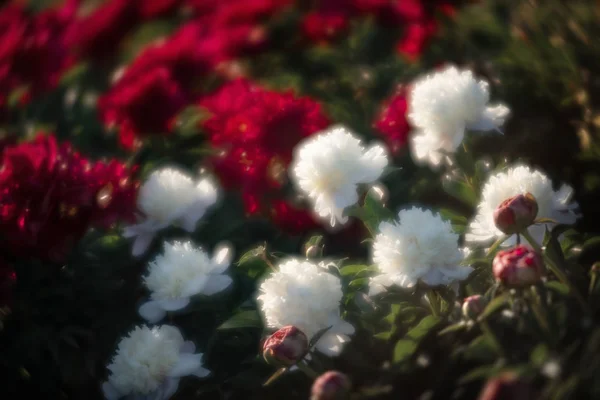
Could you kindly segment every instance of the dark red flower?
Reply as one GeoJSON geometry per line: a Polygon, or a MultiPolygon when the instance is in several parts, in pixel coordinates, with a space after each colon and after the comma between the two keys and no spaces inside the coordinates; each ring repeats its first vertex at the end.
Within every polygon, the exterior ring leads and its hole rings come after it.
{"type": "Polygon", "coordinates": [[[58,144],[53,136],[39,135],[35,140],[3,148],[0,172],[0,234],[3,238],[6,250],[21,255],[29,255],[60,262],[64,259],[75,242],[79,240],[90,227],[107,227],[121,220],[133,222],[134,218],[137,183],[131,179],[131,170],[118,161],[92,163],[73,150],[68,143],[58,144]]]}
{"type": "Polygon", "coordinates": [[[276,200],[272,202],[272,209],[271,218],[274,224],[283,231],[292,235],[300,235],[319,228],[320,224],[313,216],[311,211],[306,209],[297,208],[288,202],[283,200],[276,200]]]}
{"type": "Polygon", "coordinates": [[[419,59],[430,40],[434,36],[437,31],[437,24],[434,19],[410,23],[405,26],[404,32],[402,37],[396,46],[396,50],[410,61],[414,61],[419,59]]]}
{"type": "Polygon", "coordinates": [[[150,19],[158,17],[173,12],[176,8],[180,6],[183,1],[181,0],[136,0],[136,5],[137,11],[142,19],[150,19]]]}
{"type": "Polygon", "coordinates": [[[164,134],[170,132],[170,123],[176,115],[186,104],[186,97],[179,85],[171,76],[170,71],[163,67],[157,67],[139,75],[137,79],[131,78],[118,81],[114,87],[99,99],[98,106],[101,118],[109,127],[114,125],[118,128],[121,145],[127,149],[133,149],[136,145],[136,141],[145,136],[153,134],[164,134]]]}
{"type": "Polygon", "coordinates": [[[135,1],[127,0],[109,0],[92,11],[87,15],[77,18],[76,22],[70,27],[67,33],[67,41],[72,48],[81,56],[102,60],[114,54],[115,49],[128,32],[134,27],[138,20],[138,18],[135,1]]]}
{"type": "Polygon", "coordinates": [[[57,84],[61,75],[73,64],[73,59],[69,55],[65,40],[65,31],[73,19],[78,0],[68,0],[62,8],[50,9],[34,15],[29,15],[24,8],[18,5],[11,5],[0,9],[0,90],[5,97],[0,101],[0,107],[5,107],[8,94],[17,89],[24,91],[22,98],[27,99],[32,95],[54,88],[57,84]]]}
{"type": "Polygon", "coordinates": [[[269,337],[265,341],[263,345],[263,358],[270,364],[278,366],[290,366],[295,364],[305,356],[308,350],[309,341],[305,334],[300,330],[294,326],[289,325],[279,329],[269,337]]]}
{"type": "Polygon", "coordinates": [[[311,41],[315,43],[329,43],[335,40],[347,30],[349,21],[347,14],[340,12],[323,12],[319,11],[306,14],[303,19],[301,28],[304,35],[311,41]]]}
{"type": "Polygon", "coordinates": [[[509,287],[525,287],[533,285],[539,282],[545,273],[544,263],[541,255],[527,245],[518,245],[507,250],[498,251],[493,260],[492,270],[497,281],[509,287]]]}
{"type": "Polygon", "coordinates": [[[537,201],[531,193],[526,193],[517,195],[505,200],[495,209],[493,214],[496,227],[505,234],[513,234],[522,232],[535,222],[538,212],[538,206],[537,201]]]}
{"type": "Polygon", "coordinates": [[[409,134],[411,129],[407,119],[408,103],[407,93],[405,88],[400,88],[392,97],[385,102],[383,108],[374,124],[376,131],[382,136],[393,153],[397,154],[400,150],[404,148],[408,140],[409,134]]]}

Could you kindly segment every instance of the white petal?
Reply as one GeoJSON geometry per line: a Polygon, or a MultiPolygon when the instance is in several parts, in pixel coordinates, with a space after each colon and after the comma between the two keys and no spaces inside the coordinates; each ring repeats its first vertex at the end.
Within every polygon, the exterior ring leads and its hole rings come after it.
{"type": "Polygon", "coordinates": [[[494,130],[503,125],[506,118],[510,112],[508,108],[503,105],[498,105],[492,106],[486,108],[480,119],[474,123],[469,124],[468,128],[472,130],[483,131],[487,131],[494,130]]]}
{"type": "Polygon", "coordinates": [[[179,310],[187,306],[190,302],[190,298],[178,298],[180,299],[158,300],[157,301],[164,310],[169,311],[174,311],[179,310]]]}
{"type": "Polygon", "coordinates": [[[173,396],[176,392],[177,391],[180,379],[176,378],[171,378],[166,380],[162,399],[166,400],[173,396]]]}
{"type": "Polygon", "coordinates": [[[195,344],[191,341],[185,341],[180,350],[183,353],[194,353],[196,349],[196,348],[195,344]]]}
{"type": "Polygon", "coordinates": [[[322,353],[329,356],[333,357],[339,355],[343,348],[344,343],[348,342],[349,338],[346,336],[327,332],[320,338],[315,347],[322,353]]]}
{"type": "Polygon", "coordinates": [[[157,301],[149,301],[140,306],[138,311],[140,315],[150,323],[155,323],[161,320],[165,317],[166,313],[164,309],[160,305],[157,301]]]}
{"type": "Polygon", "coordinates": [[[119,392],[117,390],[110,382],[104,382],[102,385],[102,390],[106,400],[116,400],[120,399],[123,395],[119,392]]]}
{"type": "Polygon", "coordinates": [[[154,237],[154,234],[148,233],[142,233],[136,237],[132,250],[132,256],[136,257],[140,256],[146,252],[154,237]]]}
{"type": "Polygon", "coordinates": [[[168,376],[173,377],[181,377],[189,375],[196,370],[202,366],[202,354],[198,354],[182,353],[179,357],[177,364],[169,371],[168,376]]]}
{"type": "Polygon", "coordinates": [[[186,296],[193,296],[202,292],[202,291],[210,277],[204,274],[193,278],[186,282],[182,291],[182,294],[186,296]]]}
{"type": "Polygon", "coordinates": [[[225,271],[229,266],[233,257],[233,251],[232,247],[226,244],[220,244],[215,248],[212,262],[214,266],[213,273],[221,273],[225,271]]]}
{"type": "Polygon", "coordinates": [[[338,333],[352,335],[355,331],[355,327],[348,322],[343,320],[339,322],[339,323],[332,327],[331,331],[338,333]]]}
{"type": "Polygon", "coordinates": [[[219,292],[227,288],[232,282],[232,278],[226,275],[211,275],[203,288],[201,293],[207,296],[209,296],[219,292]]]}
{"type": "Polygon", "coordinates": [[[211,373],[210,372],[209,370],[202,367],[199,368],[190,374],[200,378],[202,378],[207,376],[211,373]]]}

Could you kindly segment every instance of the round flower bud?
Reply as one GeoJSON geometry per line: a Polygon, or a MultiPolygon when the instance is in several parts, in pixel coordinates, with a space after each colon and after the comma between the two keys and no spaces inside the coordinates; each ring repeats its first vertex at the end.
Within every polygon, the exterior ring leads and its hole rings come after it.
{"type": "Polygon", "coordinates": [[[539,282],[544,273],[543,261],[538,253],[528,246],[524,245],[519,245],[507,250],[499,251],[494,258],[493,263],[493,273],[497,281],[509,287],[524,287],[532,285],[539,282]]]}
{"type": "Polygon", "coordinates": [[[463,316],[467,319],[474,320],[483,312],[484,308],[485,310],[486,302],[482,295],[473,295],[465,298],[462,306],[462,310],[463,316]]]}
{"type": "Polygon", "coordinates": [[[502,202],[494,211],[493,216],[496,227],[505,234],[513,234],[521,232],[532,224],[537,216],[538,212],[538,205],[534,196],[530,193],[525,193],[514,196],[502,202]]]}
{"type": "Polygon", "coordinates": [[[512,373],[508,372],[497,377],[489,379],[479,396],[477,400],[501,400],[505,399],[520,400],[525,400],[535,398],[531,385],[512,373]]]}
{"type": "Polygon", "coordinates": [[[280,366],[290,366],[296,364],[305,355],[308,350],[308,340],[306,335],[296,327],[290,325],[280,329],[270,336],[265,342],[263,346],[263,356],[269,364],[280,366]]]}
{"type": "Polygon", "coordinates": [[[312,387],[310,400],[337,400],[348,399],[351,387],[351,383],[348,377],[343,373],[336,371],[328,371],[317,378],[314,382],[312,387]]]}

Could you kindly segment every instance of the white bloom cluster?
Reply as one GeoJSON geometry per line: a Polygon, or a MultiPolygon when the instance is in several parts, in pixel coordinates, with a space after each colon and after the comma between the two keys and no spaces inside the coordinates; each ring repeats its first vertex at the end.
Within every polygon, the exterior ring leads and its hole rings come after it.
{"type": "Polygon", "coordinates": [[[465,129],[480,131],[487,131],[496,129],[503,124],[509,113],[509,109],[503,105],[487,106],[490,98],[488,83],[481,80],[477,81],[470,70],[461,70],[451,66],[439,72],[424,77],[416,81],[410,95],[410,101],[408,117],[416,129],[411,136],[411,145],[413,157],[417,163],[426,163],[433,167],[438,167],[444,158],[445,153],[454,153],[463,141],[465,129]]]}
{"type": "Polygon", "coordinates": [[[308,261],[296,259],[287,259],[281,263],[273,274],[260,285],[260,294],[258,298],[267,327],[280,328],[287,325],[292,325],[298,328],[310,338],[322,329],[331,327],[319,340],[316,345],[316,349],[325,354],[334,356],[340,353],[344,344],[350,340],[348,335],[354,334],[354,327],[340,318],[340,304],[343,295],[339,278],[327,272],[322,268],[308,261]]]}
{"type": "Polygon", "coordinates": [[[210,259],[207,253],[199,247],[195,247],[190,241],[184,242],[164,243],[164,253],[157,256],[149,265],[149,273],[144,279],[145,286],[151,291],[151,300],[142,305],[139,310],[140,315],[151,323],[159,322],[165,316],[167,311],[173,311],[181,309],[188,305],[191,297],[200,294],[208,296],[224,290],[231,284],[232,280],[229,276],[223,274],[230,264],[232,252],[228,246],[221,246],[216,249],[214,257],[210,259]]]}
{"type": "MultiPolygon", "coordinates": [[[[488,244],[504,235],[495,225],[493,213],[495,209],[505,200],[519,194],[531,193],[535,197],[538,207],[537,218],[548,218],[563,224],[574,224],[579,215],[576,211],[578,204],[572,201],[573,189],[567,185],[562,185],[558,191],[554,190],[550,179],[543,173],[525,166],[520,165],[508,168],[506,171],[497,173],[489,177],[483,188],[480,202],[477,209],[477,214],[469,226],[468,232],[465,237],[466,241],[471,243],[480,242],[488,244]]],[[[543,223],[531,225],[528,230],[532,237],[541,245],[547,225],[543,223]]],[[[516,244],[516,237],[512,237],[505,244],[516,244]]]]}
{"type": "Polygon", "coordinates": [[[211,373],[202,366],[202,354],[194,354],[195,348],[194,343],[184,340],[179,330],[175,327],[167,325],[150,328],[143,326],[137,327],[121,340],[111,364],[108,367],[110,374],[108,381],[103,384],[104,395],[109,400],[114,400],[130,395],[145,399],[162,400],[167,399],[175,393],[181,377],[192,375],[204,377],[211,373]]]}
{"type": "Polygon", "coordinates": [[[313,204],[315,212],[322,218],[329,218],[330,226],[335,226],[336,222],[345,223],[348,219],[343,215],[344,209],[358,202],[357,185],[373,183],[380,177],[388,163],[385,147],[375,145],[367,149],[363,147],[359,138],[343,126],[335,126],[307,139],[298,145],[294,159],[290,170],[292,179],[301,192],[307,195],[313,204]]]}
{"type": "Polygon", "coordinates": [[[125,228],[123,236],[135,238],[132,254],[136,256],[144,253],[150,244],[156,232],[171,225],[179,226],[189,232],[193,232],[198,221],[217,200],[217,188],[208,178],[196,180],[177,169],[168,167],[153,172],[140,188],[138,195],[138,208],[144,215],[144,221],[139,224],[125,228]]]}
{"type": "Polygon", "coordinates": [[[450,223],[430,211],[414,207],[410,209],[400,211],[398,215],[399,222],[382,222],[373,245],[373,261],[377,266],[381,274],[371,278],[369,295],[374,295],[386,290],[388,286],[412,287],[419,281],[431,286],[450,284],[457,281],[464,280],[471,272],[472,268],[459,265],[463,258],[463,254],[458,247],[458,235],[453,231],[450,223]]]}

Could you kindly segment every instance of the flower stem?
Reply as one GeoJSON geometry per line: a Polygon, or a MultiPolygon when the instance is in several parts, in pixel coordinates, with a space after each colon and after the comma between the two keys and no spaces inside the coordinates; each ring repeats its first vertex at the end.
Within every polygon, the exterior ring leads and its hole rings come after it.
{"type": "Polygon", "coordinates": [[[506,241],[509,237],[508,235],[504,235],[493,243],[488,250],[486,255],[491,255],[500,245],[506,241]]]}
{"type": "Polygon", "coordinates": [[[562,283],[569,287],[570,291],[574,296],[580,304],[584,311],[589,314],[591,311],[588,306],[584,298],[578,289],[559,265],[543,251],[541,247],[537,242],[530,234],[526,228],[521,234],[538,253],[543,256],[546,263],[549,268],[556,276],[562,283]]]}
{"type": "Polygon", "coordinates": [[[295,365],[299,368],[298,369],[306,374],[309,378],[315,378],[319,375],[314,370],[302,361],[301,361],[295,365]]]}
{"type": "Polygon", "coordinates": [[[427,297],[429,301],[432,312],[432,314],[436,317],[440,315],[440,305],[438,300],[438,296],[434,289],[429,289],[427,293],[427,297]]]}

